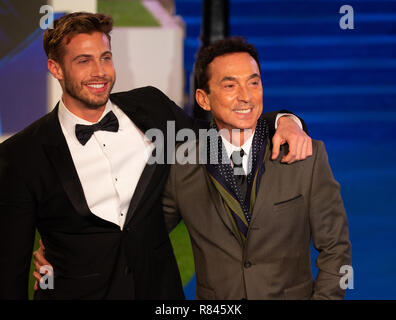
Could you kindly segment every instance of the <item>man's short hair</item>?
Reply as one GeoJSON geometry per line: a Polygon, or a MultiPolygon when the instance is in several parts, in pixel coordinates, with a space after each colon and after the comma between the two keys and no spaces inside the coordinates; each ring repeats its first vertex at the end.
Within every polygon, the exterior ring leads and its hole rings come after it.
{"type": "Polygon", "coordinates": [[[109,41],[111,40],[110,33],[113,27],[113,20],[111,16],[97,13],[98,14],[83,12],[76,12],[64,16],[54,21],[54,29],[48,29],[44,32],[43,39],[43,46],[46,53],[47,57],[61,63],[64,55],[64,46],[69,43],[73,36],[83,33],[92,33],[96,31],[104,33],[108,37],[109,41]]]}
{"type": "Polygon", "coordinates": [[[214,42],[208,46],[200,48],[198,52],[196,60],[194,69],[196,85],[196,88],[204,90],[206,93],[210,93],[209,86],[208,84],[209,80],[208,66],[216,57],[232,53],[245,52],[251,55],[256,61],[260,71],[261,71],[258,54],[254,46],[241,37],[231,37],[224,39],[218,40],[214,42]]]}

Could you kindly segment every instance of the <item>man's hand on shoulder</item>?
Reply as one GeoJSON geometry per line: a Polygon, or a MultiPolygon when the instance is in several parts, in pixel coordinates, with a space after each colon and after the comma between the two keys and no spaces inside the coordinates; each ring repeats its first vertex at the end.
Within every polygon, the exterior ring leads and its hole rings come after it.
{"type": "Polygon", "coordinates": [[[297,161],[306,159],[307,157],[312,156],[312,140],[300,127],[294,120],[287,116],[283,116],[278,119],[277,125],[277,129],[272,139],[273,146],[271,159],[274,160],[279,156],[280,146],[288,142],[289,148],[289,153],[281,158],[281,162],[290,164],[297,161]]]}

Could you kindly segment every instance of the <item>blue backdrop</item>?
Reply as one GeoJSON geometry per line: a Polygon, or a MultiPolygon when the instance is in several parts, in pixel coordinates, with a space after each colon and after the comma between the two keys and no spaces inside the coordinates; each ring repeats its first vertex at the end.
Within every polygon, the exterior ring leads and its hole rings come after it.
{"type": "MultiPolygon", "coordinates": [[[[230,34],[245,36],[259,51],[264,89],[264,109],[269,111],[284,108],[291,110],[305,119],[311,136],[325,142],[334,175],[341,185],[341,190],[349,221],[352,246],[354,274],[354,289],[347,291],[346,299],[396,299],[396,215],[395,200],[396,166],[395,162],[396,150],[396,19],[396,0],[353,0],[349,1],[325,0],[230,0],[230,34]],[[341,5],[351,5],[354,11],[354,30],[342,30],[338,22],[343,15],[339,13],[341,5]]],[[[176,0],[176,11],[186,22],[185,56],[186,80],[193,69],[194,56],[199,45],[202,0],[176,0]]],[[[186,296],[194,298],[195,278],[186,287],[186,296]]],[[[312,256],[313,262],[316,254],[313,249],[312,256]]],[[[187,82],[186,91],[190,88],[187,82]]]]}

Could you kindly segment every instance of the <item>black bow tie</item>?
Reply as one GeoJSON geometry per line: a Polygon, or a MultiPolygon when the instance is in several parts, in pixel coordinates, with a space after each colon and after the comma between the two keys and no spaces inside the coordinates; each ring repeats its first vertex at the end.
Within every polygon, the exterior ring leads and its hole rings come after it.
{"type": "Polygon", "coordinates": [[[88,142],[94,132],[101,130],[106,131],[117,132],[119,128],[119,123],[117,118],[112,111],[109,111],[102,120],[95,124],[91,125],[86,125],[76,124],[75,131],[76,136],[80,143],[84,145],[88,142]]]}

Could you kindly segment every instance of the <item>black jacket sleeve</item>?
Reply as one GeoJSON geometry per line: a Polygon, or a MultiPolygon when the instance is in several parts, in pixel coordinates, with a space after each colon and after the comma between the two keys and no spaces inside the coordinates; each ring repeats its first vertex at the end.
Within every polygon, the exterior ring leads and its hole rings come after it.
{"type": "Polygon", "coordinates": [[[4,146],[0,144],[0,249],[0,299],[28,299],[28,283],[35,231],[35,206],[31,196],[22,180],[17,174],[7,159],[4,146]]]}
{"type": "Polygon", "coordinates": [[[168,110],[170,111],[172,120],[174,120],[176,124],[176,131],[186,128],[193,129],[197,133],[199,129],[202,129],[210,127],[208,121],[199,119],[195,119],[189,116],[186,111],[181,108],[161,91],[157,88],[151,87],[152,90],[156,93],[157,97],[163,105],[167,106],[168,110]]]}
{"type": "MultiPolygon", "coordinates": [[[[269,126],[269,132],[271,138],[275,133],[275,125],[276,117],[278,113],[285,113],[294,114],[288,110],[282,109],[282,110],[263,113],[263,117],[266,119],[267,123],[269,126]]],[[[304,120],[296,115],[300,120],[302,123],[303,129],[307,134],[308,132],[305,122],[304,121],[304,120]]]]}

